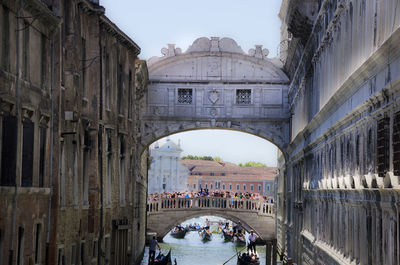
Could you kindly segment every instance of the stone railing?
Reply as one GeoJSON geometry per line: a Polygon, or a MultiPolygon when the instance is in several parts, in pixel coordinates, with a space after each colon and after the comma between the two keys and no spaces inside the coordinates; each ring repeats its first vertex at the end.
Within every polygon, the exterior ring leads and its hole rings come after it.
{"type": "Polygon", "coordinates": [[[232,198],[210,197],[198,197],[194,198],[166,198],[155,200],[149,200],[147,203],[147,210],[148,214],[156,213],[164,211],[174,211],[192,209],[196,209],[200,210],[202,209],[207,210],[212,209],[219,210],[243,211],[256,212],[260,215],[274,215],[274,207],[273,203],[269,203],[262,200],[238,199],[232,198]]]}

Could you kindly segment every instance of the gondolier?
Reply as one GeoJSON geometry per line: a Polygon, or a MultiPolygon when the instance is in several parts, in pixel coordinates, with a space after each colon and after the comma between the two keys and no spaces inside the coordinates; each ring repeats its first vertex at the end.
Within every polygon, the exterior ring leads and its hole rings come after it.
{"type": "Polygon", "coordinates": [[[161,249],[155,236],[154,235],[150,242],[149,251],[149,262],[150,264],[154,262],[156,250],[156,246],[159,250],[161,249]]]}
{"type": "Polygon", "coordinates": [[[249,238],[248,236],[249,242],[247,249],[248,253],[249,251],[253,251],[253,253],[256,253],[256,246],[255,242],[257,238],[257,236],[252,229],[250,232],[249,238]]]}

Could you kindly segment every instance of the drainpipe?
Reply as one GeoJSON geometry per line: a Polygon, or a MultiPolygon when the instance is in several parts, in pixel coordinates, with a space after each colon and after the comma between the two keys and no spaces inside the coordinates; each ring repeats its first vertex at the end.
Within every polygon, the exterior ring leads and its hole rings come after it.
{"type": "Polygon", "coordinates": [[[101,19],[99,16],[99,53],[100,51],[99,68],[100,82],[99,89],[100,89],[99,93],[100,97],[99,104],[100,104],[99,109],[99,120],[98,143],[98,161],[100,185],[100,210],[99,231],[98,246],[99,252],[98,250],[97,265],[101,265],[101,257],[104,257],[104,252],[102,251],[103,227],[103,207],[104,203],[103,194],[103,150],[102,146],[103,138],[103,127],[100,123],[102,122],[103,114],[103,70],[102,68],[103,64],[102,41],[102,37],[101,39],[103,29],[102,26],[101,19]]]}
{"type": "MultiPolygon", "coordinates": [[[[20,98],[20,80],[21,76],[20,67],[20,19],[24,4],[22,0],[20,0],[20,5],[17,12],[16,35],[16,47],[17,45],[16,54],[16,69],[17,73],[16,78],[16,100],[15,113],[17,120],[19,116],[20,98]]],[[[15,179],[15,186],[12,204],[12,223],[10,239],[9,260],[9,265],[13,265],[14,247],[14,238],[16,222],[16,217],[17,201],[18,189],[17,182],[15,179]]],[[[17,171],[16,176],[19,175],[17,171]]],[[[16,148],[19,145],[17,144],[16,148]]]]}
{"type": "Polygon", "coordinates": [[[55,61],[54,42],[54,37],[58,29],[55,29],[51,36],[51,76],[50,99],[50,107],[51,111],[50,118],[50,146],[49,177],[49,182],[50,192],[48,202],[48,218],[47,222],[46,245],[46,249],[45,264],[48,265],[49,263],[49,258],[50,238],[51,222],[51,218],[52,198],[54,190],[53,183],[53,160],[54,138],[54,97],[53,97],[55,82],[55,66],[54,59],[55,61]]]}

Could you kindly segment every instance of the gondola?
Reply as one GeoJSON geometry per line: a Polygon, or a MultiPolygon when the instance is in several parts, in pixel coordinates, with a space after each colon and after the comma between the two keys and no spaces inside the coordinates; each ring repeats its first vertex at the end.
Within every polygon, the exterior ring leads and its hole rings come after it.
{"type": "Polygon", "coordinates": [[[238,258],[237,265],[260,265],[260,261],[258,256],[256,255],[252,256],[247,254],[248,253],[243,253],[241,256],[239,253],[238,258]]]}
{"type": "Polygon", "coordinates": [[[227,232],[229,231],[222,230],[224,238],[225,241],[227,242],[231,242],[233,238],[233,233],[231,232],[227,232]]]}
{"type": "Polygon", "coordinates": [[[246,240],[244,235],[239,235],[241,236],[234,236],[233,240],[236,245],[239,246],[245,246],[246,244],[246,240]]]}
{"type": "Polygon", "coordinates": [[[202,230],[200,233],[200,235],[202,239],[202,241],[211,241],[212,234],[210,234],[212,233],[206,230],[202,230]]]}
{"type": "Polygon", "coordinates": [[[172,265],[171,255],[171,251],[170,249],[168,253],[165,257],[160,251],[160,253],[155,259],[153,263],[150,264],[155,265],[172,265]]]}
{"type": "Polygon", "coordinates": [[[170,232],[170,233],[172,237],[181,239],[184,238],[187,231],[186,229],[180,229],[182,230],[176,229],[175,229],[170,232]]]}

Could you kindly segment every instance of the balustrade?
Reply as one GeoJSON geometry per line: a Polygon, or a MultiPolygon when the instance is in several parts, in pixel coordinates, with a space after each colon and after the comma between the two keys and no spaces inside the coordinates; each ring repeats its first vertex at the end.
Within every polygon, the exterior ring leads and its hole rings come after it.
{"type": "Polygon", "coordinates": [[[147,211],[149,214],[164,211],[178,210],[189,209],[222,209],[236,211],[247,211],[258,212],[259,214],[272,215],[274,214],[273,207],[273,203],[269,203],[262,200],[240,199],[232,198],[210,197],[198,197],[194,198],[164,198],[157,200],[151,200],[147,202],[147,211]]]}

